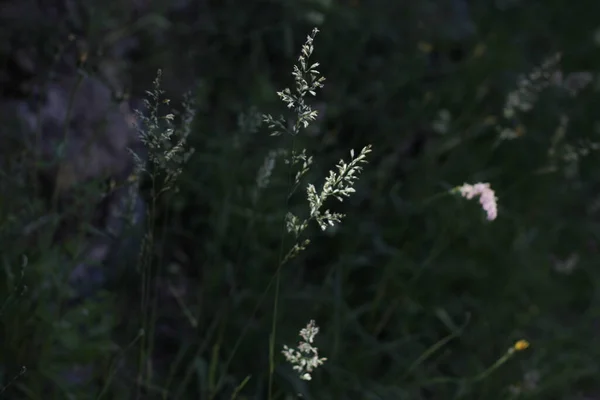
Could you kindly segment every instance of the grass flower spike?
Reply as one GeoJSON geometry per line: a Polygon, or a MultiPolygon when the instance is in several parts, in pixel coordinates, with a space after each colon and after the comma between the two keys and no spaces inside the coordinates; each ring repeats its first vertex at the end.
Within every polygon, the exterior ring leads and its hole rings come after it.
{"type": "Polygon", "coordinates": [[[310,219],[316,220],[323,232],[329,226],[334,226],[334,222],[340,222],[344,215],[336,213],[332,213],[328,210],[320,211],[326,200],[330,197],[334,197],[341,202],[344,197],[348,197],[355,192],[353,186],[362,170],[362,164],[366,163],[366,155],[371,152],[371,146],[367,145],[361,151],[359,155],[355,157],[354,150],[351,150],[351,160],[348,164],[341,159],[337,166],[338,172],[330,171],[320,192],[317,191],[313,184],[307,185],[307,197],[310,207],[310,219]]]}
{"type": "Polygon", "coordinates": [[[299,342],[297,348],[291,348],[284,345],[282,352],[287,361],[293,365],[293,369],[299,373],[301,379],[306,380],[312,380],[311,374],[313,370],[324,363],[328,359],[324,358],[319,358],[318,353],[318,349],[312,345],[315,337],[318,333],[319,329],[316,325],[314,320],[311,320],[307,326],[300,331],[300,335],[303,340],[299,342]]]}
{"type": "Polygon", "coordinates": [[[491,188],[489,183],[477,183],[473,185],[465,183],[461,186],[456,188],[453,192],[459,192],[461,196],[469,200],[478,197],[481,205],[487,215],[487,219],[491,221],[497,218],[497,199],[494,192],[491,188]]]}

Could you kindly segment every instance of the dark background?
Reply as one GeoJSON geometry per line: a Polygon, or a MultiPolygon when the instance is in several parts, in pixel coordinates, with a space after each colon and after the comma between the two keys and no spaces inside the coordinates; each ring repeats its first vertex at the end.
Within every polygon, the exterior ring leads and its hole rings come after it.
{"type": "MultiPolygon", "coordinates": [[[[157,264],[157,313],[152,318],[154,350],[143,363],[153,371],[140,397],[151,399],[229,399],[237,386],[250,376],[237,398],[266,399],[274,298],[271,282],[277,267],[287,189],[285,166],[279,161],[270,186],[254,206],[250,200],[257,173],[269,150],[289,146],[291,137],[271,138],[266,127],[254,128],[257,113],[289,114],[275,93],[294,84],[291,71],[307,35],[318,26],[313,59],[327,80],[310,104],[321,112],[319,119],[294,142],[316,158],[307,180],[319,187],[340,158],[371,143],[373,151],[351,199],[329,206],[348,215],[336,229],[322,233],[316,225],[310,227],[311,245],[282,269],[275,341],[274,399],[340,399],[600,399],[600,311],[598,253],[599,174],[595,142],[599,131],[597,69],[600,64],[600,3],[595,1],[455,0],[314,0],[137,2],[110,0],[85,4],[84,19],[73,21],[66,6],[50,16],[25,1],[3,27],[3,46],[35,49],[37,70],[50,70],[56,52],[72,33],[85,42],[88,60],[78,67],[91,75],[101,62],[124,62],[126,91],[137,105],[161,68],[165,95],[177,110],[184,93],[191,89],[198,108],[189,144],[196,149],[179,178],[179,192],[166,195],[156,208],[158,238],[152,251],[157,264]],[[321,356],[329,358],[308,383],[301,381],[278,353],[283,344],[295,345],[299,330],[314,318],[322,331],[315,340],[321,356]],[[559,52],[563,56],[549,75],[529,82],[539,93],[531,111],[505,118],[506,97],[517,88],[519,80],[559,52]],[[488,223],[476,202],[442,194],[458,184],[489,181],[498,196],[499,218],[488,223]],[[519,339],[528,340],[532,346],[478,379],[519,339]],[[591,73],[592,81],[573,96],[565,88],[576,87],[579,72],[591,73]],[[570,118],[564,139],[555,139],[562,115],[570,118]],[[514,140],[501,140],[499,132],[506,127],[520,133],[514,140]],[[115,36],[121,48],[115,53],[101,52],[115,36]],[[438,130],[440,115],[450,115],[443,133],[438,130]],[[559,70],[568,85],[553,84],[559,70]]],[[[138,331],[143,324],[136,256],[117,260],[107,266],[123,275],[99,295],[66,310],[57,283],[47,271],[65,268],[48,253],[0,242],[3,306],[0,375],[7,399],[135,399],[140,356],[138,331]],[[95,367],[82,383],[65,375],[64,369],[95,367]],[[19,279],[24,254],[29,258],[24,274],[27,292],[19,279]]],[[[304,190],[299,190],[286,207],[299,214],[306,211],[304,190]]]]}

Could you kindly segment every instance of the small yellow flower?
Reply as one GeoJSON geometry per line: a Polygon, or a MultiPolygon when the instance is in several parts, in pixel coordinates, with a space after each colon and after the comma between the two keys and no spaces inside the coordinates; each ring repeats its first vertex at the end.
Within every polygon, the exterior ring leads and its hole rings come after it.
{"type": "Polygon", "coordinates": [[[522,351],[526,349],[530,346],[530,343],[526,340],[518,340],[514,345],[514,350],[518,351],[522,351]]]}

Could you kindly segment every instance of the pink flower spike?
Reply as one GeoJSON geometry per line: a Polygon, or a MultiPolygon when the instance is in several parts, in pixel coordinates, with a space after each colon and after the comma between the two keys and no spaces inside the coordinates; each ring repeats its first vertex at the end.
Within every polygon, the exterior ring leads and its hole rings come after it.
{"type": "Polygon", "coordinates": [[[466,183],[456,189],[461,193],[461,196],[469,200],[479,196],[480,204],[487,215],[487,219],[491,221],[497,218],[497,199],[494,192],[491,188],[489,183],[478,183],[471,185],[466,183]]]}

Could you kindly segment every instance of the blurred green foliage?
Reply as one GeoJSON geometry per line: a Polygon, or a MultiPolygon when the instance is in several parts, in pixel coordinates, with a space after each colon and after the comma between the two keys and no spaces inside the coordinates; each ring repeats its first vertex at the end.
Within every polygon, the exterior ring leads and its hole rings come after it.
{"type": "MultiPolygon", "coordinates": [[[[290,137],[272,138],[252,121],[256,112],[285,113],[275,92],[293,84],[290,72],[305,37],[316,24],[319,28],[314,55],[327,82],[312,104],[323,112],[312,134],[295,138],[295,146],[315,156],[316,164],[307,180],[316,184],[348,152],[372,143],[374,151],[352,197],[338,208],[348,216],[333,233],[314,230],[310,247],[283,270],[275,348],[296,342],[298,330],[313,318],[322,329],[316,344],[327,361],[307,383],[299,380],[280,356],[275,373],[276,398],[337,399],[579,399],[599,397],[600,313],[598,254],[598,193],[600,175],[594,144],[598,132],[596,79],[600,56],[597,34],[600,3],[589,1],[470,1],[468,16],[452,1],[331,0],[207,1],[190,2],[181,12],[152,0],[144,17],[135,18],[109,2],[97,5],[79,33],[96,49],[111,35],[132,35],[140,40],[132,64],[132,98],[141,97],[161,67],[168,96],[175,105],[187,89],[196,93],[197,115],[191,141],[196,151],[180,178],[180,190],[161,202],[158,218],[162,233],[154,253],[162,266],[154,354],[149,361],[153,385],[136,398],[137,343],[140,325],[139,278],[131,262],[118,264],[125,276],[100,297],[66,308],[65,267],[50,247],[37,249],[13,238],[2,241],[2,297],[8,299],[1,316],[2,396],[12,399],[188,399],[229,399],[246,377],[250,377],[237,398],[266,399],[274,278],[286,204],[287,170],[278,164],[271,183],[255,204],[251,199],[257,172],[269,150],[288,145],[290,137]],[[506,98],[520,79],[556,53],[563,54],[559,68],[564,74],[589,70],[595,80],[573,97],[554,87],[544,89],[531,112],[508,119],[502,115],[506,98]],[[438,195],[463,182],[490,182],[499,199],[499,219],[488,224],[474,202],[438,195]],[[64,369],[92,361],[98,364],[93,377],[83,384],[65,383],[64,369]],[[482,380],[474,380],[521,338],[532,344],[482,380]],[[589,154],[575,158],[550,157],[549,149],[564,155],[569,146],[588,149],[589,154]],[[499,141],[497,127],[509,125],[524,134],[513,140],[499,141]],[[562,114],[570,119],[564,139],[552,144],[562,114]],[[442,110],[449,117],[443,134],[432,129],[442,110]],[[572,269],[560,268],[567,259],[576,260],[572,269]]],[[[49,33],[30,26],[20,34],[42,49],[39,38],[49,33]]],[[[61,26],[47,42],[61,44],[70,26],[61,26]]],[[[293,211],[306,207],[302,190],[288,204],[293,211]]],[[[11,217],[2,212],[10,196],[0,202],[2,225],[11,217]]],[[[103,61],[100,52],[90,63],[103,61]]]]}

